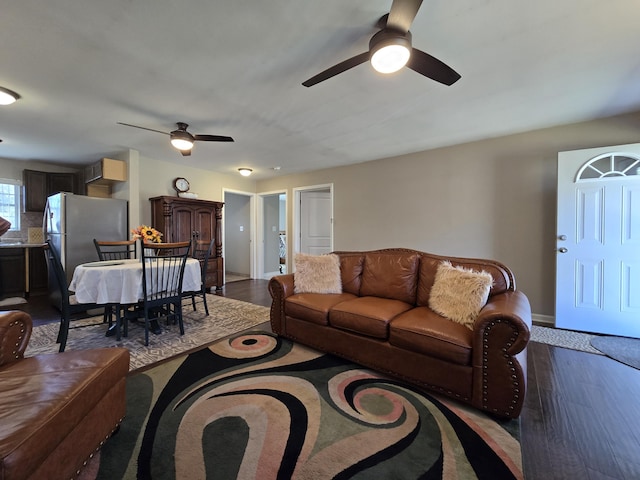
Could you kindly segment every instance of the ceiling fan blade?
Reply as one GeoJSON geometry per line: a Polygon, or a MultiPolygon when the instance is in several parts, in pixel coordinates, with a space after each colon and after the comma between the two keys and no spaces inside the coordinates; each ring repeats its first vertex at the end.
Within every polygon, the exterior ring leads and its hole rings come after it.
{"type": "Polygon", "coordinates": [[[422,0],[393,0],[386,24],[386,28],[392,29],[404,33],[408,32],[415,17],[422,3],[422,0]]]}
{"type": "Polygon", "coordinates": [[[165,132],[149,128],[135,125],[119,122],[116,123],[125,126],[141,129],[150,131],[167,135],[169,134],[169,132],[165,132]]]}
{"type": "Polygon", "coordinates": [[[232,137],[215,135],[193,135],[194,139],[194,140],[201,141],[206,141],[227,142],[234,142],[234,139],[232,137]]]}
{"type": "Polygon", "coordinates": [[[180,150],[180,152],[182,155],[183,156],[190,156],[191,154],[191,150],[180,150]]]}
{"type": "Polygon", "coordinates": [[[426,53],[412,47],[412,52],[407,67],[425,76],[443,84],[449,86],[457,81],[462,77],[456,71],[436,58],[426,53]]]}
{"type": "Polygon", "coordinates": [[[365,52],[335,65],[318,74],[302,83],[302,86],[309,87],[326,80],[334,76],[344,72],[369,60],[369,52],[365,52]]]}

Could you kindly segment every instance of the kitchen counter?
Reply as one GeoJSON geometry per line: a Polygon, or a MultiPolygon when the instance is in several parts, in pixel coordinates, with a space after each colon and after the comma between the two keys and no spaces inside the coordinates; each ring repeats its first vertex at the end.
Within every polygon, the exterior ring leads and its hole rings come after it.
{"type": "Polygon", "coordinates": [[[44,243],[28,243],[20,241],[13,241],[7,240],[5,241],[0,241],[0,248],[39,248],[44,246],[44,243]]]}

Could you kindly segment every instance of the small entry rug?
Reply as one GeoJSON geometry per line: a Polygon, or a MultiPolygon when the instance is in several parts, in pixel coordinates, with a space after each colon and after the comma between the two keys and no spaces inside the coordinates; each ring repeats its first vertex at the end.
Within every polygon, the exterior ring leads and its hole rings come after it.
{"type": "Polygon", "coordinates": [[[596,336],[591,341],[592,346],[599,350],[606,355],[611,358],[634,368],[640,369],[640,339],[612,336],[596,336]]]}
{"type": "Polygon", "coordinates": [[[127,387],[127,414],[118,433],[108,441],[81,474],[81,479],[268,479],[481,479],[502,480],[522,477],[518,420],[498,422],[475,410],[446,399],[419,391],[402,383],[333,356],[320,353],[265,332],[249,331],[227,338],[195,352],[131,375],[127,387]]]}
{"type": "Polygon", "coordinates": [[[602,355],[600,351],[592,347],[590,342],[595,336],[595,335],[569,330],[545,327],[533,325],[531,329],[531,341],[537,342],[569,349],[602,355]]]}

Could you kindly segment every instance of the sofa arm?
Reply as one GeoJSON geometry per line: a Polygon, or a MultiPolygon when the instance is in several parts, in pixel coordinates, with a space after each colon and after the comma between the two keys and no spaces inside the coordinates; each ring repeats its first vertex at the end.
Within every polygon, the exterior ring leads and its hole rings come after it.
{"type": "Polygon", "coordinates": [[[294,274],[287,274],[273,277],[269,280],[268,288],[272,298],[271,313],[270,312],[271,325],[273,332],[284,334],[286,326],[285,315],[285,299],[294,294],[294,274]]]}
{"type": "Polygon", "coordinates": [[[474,392],[474,403],[494,414],[514,418],[518,416],[523,405],[526,387],[526,347],[529,341],[531,324],[531,311],[528,299],[521,291],[508,291],[489,298],[489,300],[474,323],[473,344],[474,392]]]}
{"type": "Polygon", "coordinates": [[[0,313],[0,366],[7,364],[19,359],[23,358],[32,330],[32,320],[29,314],[23,311],[15,310],[17,311],[8,311],[0,313]]]}

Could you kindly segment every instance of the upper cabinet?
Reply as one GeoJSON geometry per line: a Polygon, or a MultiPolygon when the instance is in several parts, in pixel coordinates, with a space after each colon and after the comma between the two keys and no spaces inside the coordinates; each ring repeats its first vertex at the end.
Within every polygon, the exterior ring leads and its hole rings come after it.
{"type": "Polygon", "coordinates": [[[127,179],[126,163],[124,161],[106,158],[104,158],[85,168],[85,183],[91,183],[95,182],[104,183],[111,183],[117,181],[126,181],[127,179]]]}
{"type": "Polygon", "coordinates": [[[24,197],[24,208],[25,212],[43,212],[45,208],[48,196],[59,192],[64,192],[79,193],[76,188],[76,175],[72,173],[46,172],[30,170],[25,169],[23,173],[24,197]]]}
{"type": "Polygon", "coordinates": [[[127,173],[126,162],[119,160],[104,158],[85,168],[84,174],[86,186],[87,195],[97,197],[110,197],[113,183],[127,180],[127,173]]]}

